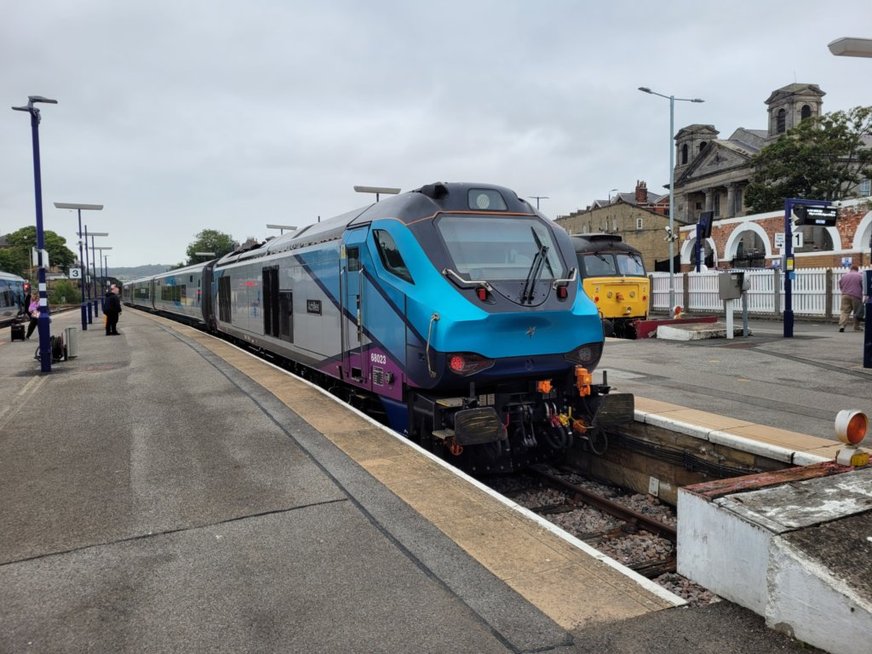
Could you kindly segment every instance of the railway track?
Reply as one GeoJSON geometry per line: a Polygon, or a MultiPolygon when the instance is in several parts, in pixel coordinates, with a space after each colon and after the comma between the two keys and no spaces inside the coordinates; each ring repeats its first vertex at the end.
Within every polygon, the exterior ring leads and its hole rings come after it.
{"type": "Polygon", "coordinates": [[[611,486],[591,481],[573,472],[537,466],[523,474],[489,480],[493,488],[617,561],[684,598],[692,605],[703,605],[717,600],[716,596],[676,573],[676,515],[671,507],[650,496],[630,494],[611,486]]]}

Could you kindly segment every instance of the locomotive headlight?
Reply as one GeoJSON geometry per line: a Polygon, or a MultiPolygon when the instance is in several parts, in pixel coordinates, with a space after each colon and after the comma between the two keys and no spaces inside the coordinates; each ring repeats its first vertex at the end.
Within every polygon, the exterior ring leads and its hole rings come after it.
{"type": "Polygon", "coordinates": [[[452,353],[447,356],[448,367],[452,372],[461,376],[468,376],[490,368],[495,364],[494,360],[486,358],[474,353],[452,353]]]}
{"type": "Polygon", "coordinates": [[[594,369],[601,358],[603,345],[602,342],[584,344],[578,347],[564,355],[565,359],[570,362],[584,367],[590,370],[594,369]]]}

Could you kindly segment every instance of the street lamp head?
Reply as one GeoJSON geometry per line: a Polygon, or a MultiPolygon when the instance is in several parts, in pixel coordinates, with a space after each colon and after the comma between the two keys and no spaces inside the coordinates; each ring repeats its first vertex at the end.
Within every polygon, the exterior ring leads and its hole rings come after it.
{"type": "Polygon", "coordinates": [[[86,210],[102,210],[104,205],[92,204],[70,203],[58,202],[54,202],[54,206],[59,209],[86,210]]]}
{"type": "Polygon", "coordinates": [[[353,189],[357,192],[363,193],[382,194],[399,194],[402,189],[393,187],[384,187],[370,186],[354,185],[353,189]]]}
{"type": "Polygon", "coordinates": [[[872,57],[872,39],[849,37],[841,37],[828,44],[828,48],[833,55],[840,56],[865,57],[872,57]]]}
{"type": "Polygon", "coordinates": [[[639,90],[646,93],[652,94],[654,92],[648,87],[638,87],[638,91],[639,90]]]}
{"type": "Polygon", "coordinates": [[[32,106],[36,103],[44,103],[57,104],[57,100],[47,98],[43,96],[33,95],[35,96],[28,96],[28,103],[26,106],[16,107],[12,107],[13,110],[32,112],[39,112],[32,106]]]}
{"type": "Polygon", "coordinates": [[[705,101],[702,99],[698,98],[695,98],[690,100],[690,101],[696,103],[702,103],[705,101]]]}

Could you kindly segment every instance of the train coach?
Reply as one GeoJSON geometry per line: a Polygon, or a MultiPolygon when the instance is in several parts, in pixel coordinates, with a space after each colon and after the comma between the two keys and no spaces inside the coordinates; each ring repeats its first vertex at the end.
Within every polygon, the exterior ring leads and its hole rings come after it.
{"type": "Polygon", "coordinates": [[[600,358],[604,340],[598,311],[579,285],[576,257],[569,236],[506,187],[437,182],[278,237],[247,250],[124,285],[125,302],[197,324],[289,362],[298,373],[315,379],[344,398],[377,407],[387,425],[473,472],[510,471],[549,457],[613,423],[633,419],[632,396],[610,393],[606,385],[593,383],[592,374],[600,358]]]}
{"type": "Polygon", "coordinates": [[[28,285],[25,279],[16,275],[0,271],[0,318],[14,318],[22,312],[26,310],[27,306],[29,291],[28,285]]]}
{"type": "Polygon", "coordinates": [[[601,314],[606,335],[614,335],[624,338],[635,338],[635,323],[648,317],[650,286],[641,254],[637,249],[623,242],[621,235],[606,233],[574,234],[571,238],[578,262],[579,271],[584,291],[593,300],[601,314]]]}

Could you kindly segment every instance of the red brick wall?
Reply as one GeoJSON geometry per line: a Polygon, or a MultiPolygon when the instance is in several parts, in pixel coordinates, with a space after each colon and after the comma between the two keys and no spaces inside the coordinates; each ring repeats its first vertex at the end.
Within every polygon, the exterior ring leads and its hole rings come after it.
{"type": "MultiPolygon", "coordinates": [[[[868,207],[841,208],[836,226],[842,242],[843,249],[850,250],[854,240],[854,236],[861,220],[868,212],[868,207]]],[[[840,267],[843,254],[822,253],[805,254],[801,257],[797,257],[796,262],[797,267],[840,267]]],[[[734,230],[744,227],[743,223],[720,225],[716,222],[713,226],[712,237],[716,244],[719,260],[723,258],[725,245],[734,230]]],[[[766,232],[773,252],[777,252],[774,243],[775,234],[784,231],[784,217],[780,216],[761,219],[754,221],[766,232]]],[[[870,256],[868,252],[852,254],[855,264],[862,265],[861,256],[868,262],[870,256]]],[[[685,263],[682,268],[691,269],[685,263]]]]}

